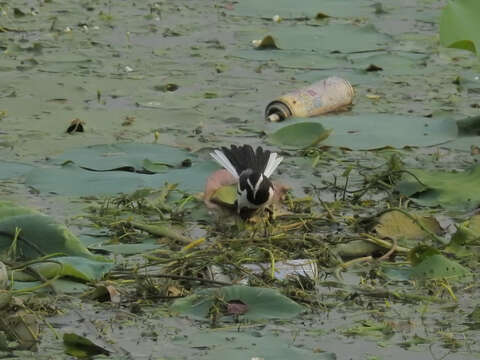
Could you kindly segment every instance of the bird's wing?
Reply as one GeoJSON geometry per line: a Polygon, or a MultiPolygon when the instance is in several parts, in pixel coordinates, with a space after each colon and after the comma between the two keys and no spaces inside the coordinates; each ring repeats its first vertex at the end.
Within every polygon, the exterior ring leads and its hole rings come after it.
{"type": "Polygon", "coordinates": [[[250,145],[245,145],[238,147],[233,144],[230,148],[222,147],[222,150],[216,150],[210,154],[218,163],[232,174],[235,178],[239,178],[240,174],[244,171],[250,169],[255,172],[262,173],[267,177],[270,177],[283,159],[283,157],[279,157],[277,153],[273,153],[268,150],[263,150],[262,147],[258,147],[255,152],[250,145]]]}
{"type": "Polygon", "coordinates": [[[264,175],[268,177],[270,177],[281,162],[283,159],[283,157],[278,157],[278,154],[276,153],[270,153],[270,155],[266,166],[264,171],[264,175]]]}
{"type": "Polygon", "coordinates": [[[235,168],[230,161],[221,150],[215,150],[214,152],[210,153],[211,157],[216,161],[237,179],[239,178],[239,174],[237,172],[235,168]]]}

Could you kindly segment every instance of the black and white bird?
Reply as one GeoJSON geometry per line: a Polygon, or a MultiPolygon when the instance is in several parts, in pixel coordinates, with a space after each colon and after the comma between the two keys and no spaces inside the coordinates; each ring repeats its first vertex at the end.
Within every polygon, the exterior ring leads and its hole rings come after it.
{"type": "Polygon", "coordinates": [[[275,194],[275,186],[270,177],[283,159],[276,153],[268,150],[264,150],[260,146],[255,150],[249,145],[240,146],[232,145],[230,148],[224,147],[209,154],[236,179],[238,180],[237,189],[237,199],[236,203],[237,213],[244,219],[250,217],[254,212],[267,206],[272,202],[275,194]]]}

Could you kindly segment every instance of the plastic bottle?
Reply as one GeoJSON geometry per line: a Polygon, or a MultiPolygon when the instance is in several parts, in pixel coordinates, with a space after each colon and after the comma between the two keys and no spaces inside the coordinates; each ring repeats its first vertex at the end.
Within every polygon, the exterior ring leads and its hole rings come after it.
{"type": "Polygon", "coordinates": [[[281,121],[289,117],[311,117],[339,109],[352,103],[355,93],[353,87],[347,80],[337,77],[329,77],[311,85],[286,94],[271,102],[267,106],[265,112],[265,119],[272,122],[281,121]]]}

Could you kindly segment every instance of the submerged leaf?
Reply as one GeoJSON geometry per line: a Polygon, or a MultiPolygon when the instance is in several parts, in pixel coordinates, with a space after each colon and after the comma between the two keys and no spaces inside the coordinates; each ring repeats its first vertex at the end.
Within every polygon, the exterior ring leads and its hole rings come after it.
{"type": "Polygon", "coordinates": [[[358,324],[350,328],[343,331],[344,335],[355,336],[364,336],[376,338],[387,338],[393,336],[394,332],[390,323],[378,323],[371,321],[366,320],[358,321],[358,324]]]}

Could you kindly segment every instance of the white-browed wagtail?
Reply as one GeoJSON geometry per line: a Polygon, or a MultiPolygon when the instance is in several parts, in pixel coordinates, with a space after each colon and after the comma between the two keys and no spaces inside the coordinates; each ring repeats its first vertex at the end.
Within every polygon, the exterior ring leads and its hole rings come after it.
{"type": "Polygon", "coordinates": [[[240,146],[232,145],[230,148],[224,147],[209,154],[237,180],[237,196],[236,205],[237,213],[244,219],[248,218],[259,209],[263,209],[271,203],[275,196],[276,188],[270,177],[283,159],[277,153],[266,150],[259,147],[255,150],[249,145],[240,146]]]}

